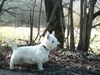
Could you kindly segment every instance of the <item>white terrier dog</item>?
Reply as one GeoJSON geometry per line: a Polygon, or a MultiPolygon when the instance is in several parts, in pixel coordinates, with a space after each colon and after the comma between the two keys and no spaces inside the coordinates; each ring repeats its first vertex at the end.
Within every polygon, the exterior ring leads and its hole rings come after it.
{"type": "Polygon", "coordinates": [[[51,50],[54,50],[58,48],[60,44],[55,36],[55,32],[54,31],[50,34],[48,31],[47,34],[45,36],[43,41],[38,45],[32,46],[28,46],[18,47],[15,45],[9,40],[7,42],[10,47],[12,47],[13,51],[12,55],[10,59],[10,69],[13,70],[14,69],[14,65],[19,64],[25,64],[23,63],[32,64],[37,64],[39,70],[44,70],[43,66],[43,62],[44,63],[48,61],[48,56],[51,50]]]}

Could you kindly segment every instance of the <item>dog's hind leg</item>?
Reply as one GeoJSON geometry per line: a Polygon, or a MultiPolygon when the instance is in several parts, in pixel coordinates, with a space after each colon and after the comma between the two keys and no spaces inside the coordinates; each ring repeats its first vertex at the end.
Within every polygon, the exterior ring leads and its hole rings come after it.
{"type": "Polygon", "coordinates": [[[14,69],[14,65],[13,62],[10,62],[10,69],[13,70],[14,69]]]}
{"type": "Polygon", "coordinates": [[[16,59],[12,56],[11,55],[10,64],[10,69],[13,70],[14,68],[14,64],[17,63],[16,59]]]}
{"type": "Polygon", "coordinates": [[[44,70],[43,65],[43,64],[40,60],[40,63],[39,61],[37,65],[39,70],[44,70]]]}

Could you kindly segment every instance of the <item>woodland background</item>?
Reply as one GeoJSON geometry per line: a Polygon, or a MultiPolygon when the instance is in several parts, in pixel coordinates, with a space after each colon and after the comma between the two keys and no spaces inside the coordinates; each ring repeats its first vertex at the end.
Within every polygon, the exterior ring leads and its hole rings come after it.
{"type": "Polygon", "coordinates": [[[32,72],[33,74],[40,75],[50,75],[48,74],[54,75],[52,74],[61,75],[76,75],[74,74],[82,75],[80,74],[89,75],[95,75],[100,73],[100,45],[100,1],[98,0],[49,0],[0,0],[0,62],[1,70],[0,70],[2,74],[9,72],[13,75],[13,73],[17,73],[15,72],[9,71],[9,60],[12,52],[11,48],[8,47],[6,41],[5,41],[8,37],[12,38],[14,43],[15,43],[19,46],[30,45],[34,45],[39,43],[42,41],[43,37],[48,30],[51,34],[51,32],[54,31],[56,32],[56,36],[60,42],[61,46],[59,50],[50,53],[50,60],[44,65],[45,69],[46,70],[42,72],[36,71],[36,67],[33,66],[35,65],[27,65],[19,67],[16,67],[16,70],[19,75],[23,73],[24,72],[32,72]],[[7,72],[2,72],[5,71],[7,72]]]}

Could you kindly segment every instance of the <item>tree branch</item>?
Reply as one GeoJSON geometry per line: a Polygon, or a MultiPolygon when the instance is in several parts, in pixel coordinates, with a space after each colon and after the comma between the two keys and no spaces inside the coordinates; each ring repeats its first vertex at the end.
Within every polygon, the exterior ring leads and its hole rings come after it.
{"type": "Polygon", "coordinates": [[[98,16],[100,15],[100,10],[98,11],[93,15],[93,19],[94,19],[98,16]]]}
{"type": "Polygon", "coordinates": [[[3,0],[0,6],[0,12],[1,14],[2,10],[4,3],[8,0],[3,0]]]}
{"type": "Polygon", "coordinates": [[[94,28],[98,26],[100,26],[100,22],[99,24],[97,24],[91,27],[94,28]]]}
{"type": "Polygon", "coordinates": [[[19,7],[10,7],[6,9],[2,9],[2,12],[0,13],[0,16],[6,12],[10,14],[11,15],[11,14],[21,15],[21,14],[17,14],[17,13],[12,12],[8,10],[11,10],[11,9],[19,9],[19,7]],[[10,13],[12,13],[10,14],[10,13]]]}

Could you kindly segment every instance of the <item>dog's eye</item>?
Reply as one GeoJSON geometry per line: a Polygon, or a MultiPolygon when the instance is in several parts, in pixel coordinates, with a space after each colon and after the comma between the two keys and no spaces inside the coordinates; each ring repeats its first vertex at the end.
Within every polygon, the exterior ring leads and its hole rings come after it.
{"type": "Polygon", "coordinates": [[[54,40],[51,42],[54,43],[54,40]]]}

